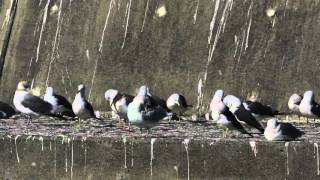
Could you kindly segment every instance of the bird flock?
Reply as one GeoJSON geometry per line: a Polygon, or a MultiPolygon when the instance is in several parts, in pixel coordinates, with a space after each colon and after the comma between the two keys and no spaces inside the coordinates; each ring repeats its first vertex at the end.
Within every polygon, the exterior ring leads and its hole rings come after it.
{"type": "MultiPolygon", "coordinates": [[[[284,114],[268,106],[256,101],[243,101],[233,95],[225,95],[222,89],[216,90],[210,103],[209,114],[211,118],[219,127],[223,129],[222,137],[227,137],[229,130],[235,130],[250,137],[259,136],[263,134],[268,141],[290,140],[294,140],[305,134],[290,123],[281,122],[273,116],[284,114]],[[274,117],[267,121],[266,127],[262,122],[266,117],[274,117]]],[[[116,115],[118,120],[129,124],[129,130],[131,125],[138,126],[142,132],[143,127],[148,130],[153,127],[159,124],[160,121],[166,118],[177,120],[181,120],[183,115],[192,105],[188,104],[184,96],[177,93],[172,94],[166,101],[151,93],[149,87],[144,85],[140,87],[136,95],[134,96],[128,94],[122,93],[118,90],[112,89],[107,90],[104,95],[110,106],[113,114],[116,115]]],[[[26,116],[28,125],[32,122],[32,118],[43,115],[60,118],[69,118],[73,119],[78,118],[80,121],[92,118],[103,120],[96,116],[95,112],[91,104],[86,100],[85,93],[85,86],[82,84],[79,85],[72,104],[64,97],[55,93],[53,87],[47,87],[46,92],[43,98],[32,94],[30,91],[30,84],[26,81],[20,81],[17,86],[14,96],[13,101],[14,108],[5,103],[0,102],[0,119],[9,118],[18,112],[26,116]]],[[[294,94],[289,98],[288,107],[292,113],[314,119],[320,117],[320,106],[314,100],[314,95],[312,91],[307,91],[302,95],[294,94]]]]}

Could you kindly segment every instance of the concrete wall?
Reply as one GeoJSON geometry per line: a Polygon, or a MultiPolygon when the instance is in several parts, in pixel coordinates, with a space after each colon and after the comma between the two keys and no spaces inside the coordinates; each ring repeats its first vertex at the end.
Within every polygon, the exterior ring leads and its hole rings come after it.
{"type": "Polygon", "coordinates": [[[66,138],[63,143],[61,137],[41,141],[38,136],[33,137],[26,139],[28,137],[17,137],[12,136],[11,138],[5,137],[0,140],[0,176],[4,179],[77,179],[77,180],[88,179],[188,179],[188,170],[190,179],[246,179],[250,180],[271,179],[319,179],[319,150],[317,144],[305,142],[291,142],[287,144],[283,142],[274,143],[256,142],[256,151],[254,151],[247,141],[204,141],[200,142],[191,140],[186,151],[185,145],[181,143],[183,140],[156,139],[152,147],[149,139],[142,140],[128,139],[125,144],[122,139],[80,140],[82,139],[74,140],[66,138]]]}
{"type": "MultiPolygon", "coordinates": [[[[307,89],[318,90],[320,77],[319,58],[320,21],[319,0],[283,0],[265,1],[243,0],[176,0],[141,0],[137,1],[127,0],[71,1],[60,0],[22,1],[18,3],[8,49],[6,55],[1,82],[0,99],[11,102],[17,82],[24,79],[34,82],[33,86],[40,95],[44,93],[46,85],[54,86],[57,92],[73,99],[78,83],[86,83],[89,99],[96,108],[104,109],[106,105],[103,98],[104,91],[109,88],[116,88],[132,94],[139,85],[146,84],[157,94],[165,98],[175,91],[185,94],[190,103],[201,106],[205,109],[214,90],[222,88],[229,94],[235,94],[244,98],[256,93],[259,99],[266,103],[274,105],[284,110],[289,95],[293,92],[302,92],[307,89]]],[[[9,7],[8,1],[1,0],[1,22],[5,11],[9,7]]]]}

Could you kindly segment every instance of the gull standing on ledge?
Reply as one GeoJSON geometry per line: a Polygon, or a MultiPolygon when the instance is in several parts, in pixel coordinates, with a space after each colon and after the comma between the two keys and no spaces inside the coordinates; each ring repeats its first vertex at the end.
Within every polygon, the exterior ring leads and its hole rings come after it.
{"type": "Polygon", "coordinates": [[[288,107],[293,113],[300,114],[299,107],[300,104],[302,99],[302,96],[299,95],[295,93],[296,94],[291,95],[288,101],[288,107]]]}
{"type": "Polygon", "coordinates": [[[82,84],[81,83],[78,87],[78,90],[76,95],[72,104],[72,109],[75,114],[79,119],[83,119],[96,118],[92,105],[86,100],[85,95],[85,86],[82,84]]]}
{"type": "Polygon", "coordinates": [[[223,100],[224,104],[226,105],[239,121],[244,123],[259,130],[262,134],[264,132],[264,128],[262,126],[251,114],[248,110],[246,110],[242,103],[240,99],[232,95],[227,95],[223,100]]]}
{"type": "Polygon", "coordinates": [[[113,112],[117,114],[119,117],[124,119],[126,123],[127,119],[127,115],[128,105],[133,101],[134,97],[134,96],[129,95],[120,93],[118,90],[114,89],[110,89],[105,92],[105,98],[108,102],[109,100],[109,104],[113,112]]]}
{"type": "Polygon", "coordinates": [[[145,104],[147,99],[148,93],[148,87],[146,86],[141,86],[137,95],[129,105],[128,107],[128,111],[127,115],[130,123],[139,127],[142,132],[142,128],[145,128],[149,130],[151,128],[157,125],[159,121],[160,121],[164,118],[169,115],[164,108],[157,104],[147,105],[149,106],[147,109],[145,104]]]}
{"type": "Polygon", "coordinates": [[[192,107],[192,105],[188,105],[186,100],[184,96],[180,94],[175,93],[170,96],[169,97],[166,102],[166,105],[170,111],[171,110],[174,113],[178,115],[180,120],[180,116],[186,111],[188,107],[192,107]]]}
{"type": "Polygon", "coordinates": [[[75,117],[75,115],[72,110],[72,106],[66,98],[60,95],[54,93],[53,88],[51,87],[47,87],[46,92],[45,96],[44,94],[44,99],[45,101],[50,103],[53,107],[53,112],[58,114],[63,115],[70,117],[75,117]]]}
{"type": "Polygon", "coordinates": [[[28,91],[30,88],[29,84],[25,81],[22,81],[18,83],[16,91],[14,96],[13,103],[16,109],[22,113],[27,115],[28,117],[28,125],[31,121],[31,115],[35,115],[37,116],[42,114],[45,115],[52,115],[52,112],[53,108],[51,104],[43,100],[39,97],[31,94],[28,91]]]}
{"type": "Polygon", "coordinates": [[[217,90],[215,93],[213,98],[210,104],[210,110],[212,115],[211,115],[214,121],[216,121],[219,126],[225,129],[226,129],[226,133],[223,129],[223,137],[226,137],[227,134],[229,129],[232,130],[237,130],[244,134],[247,134],[251,137],[253,137],[252,134],[248,133],[243,127],[241,124],[232,113],[229,109],[222,101],[222,99],[224,94],[223,90],[217,90]]]}

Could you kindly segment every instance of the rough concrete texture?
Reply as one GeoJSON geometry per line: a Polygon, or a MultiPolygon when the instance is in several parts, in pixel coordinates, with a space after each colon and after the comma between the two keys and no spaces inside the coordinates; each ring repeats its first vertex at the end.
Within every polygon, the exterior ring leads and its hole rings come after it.
{"type": "Polygon", "coordinates": [[[23,136],[4,136],[0,141],[0,157],[1,161],[0,176],[7,179],[97,179],[188,179],[188,173],[190,179],[296,179],[319,179],[319,155],[318,144],[307,142],[292,142],[288,143],[280,142],[256,142],[242,141],[203,141],[191,140],[188,145],[179,140],[172,140],[159,138],[154,140],[148,139],[144,140],[125,138],[112,139],[106,138],[95,140],[82,138],[76,139],[69,137],[53,137],[49,138],[38,136],[27,137],[23,136]]]}
{"type": "MultiPolygon", "coordinates": [[[[213,91],[222,87],[227,93],[234,94],[245,98],[253,94],[260,100],[284,110],[289,96],[292,92],[300,93],[307,89],[316,90],[320,88],[319,79],[315,74],[319,74],[319,56],[320,22],[319,1],[313,0],[302,1],[298,0],[276,0],[272,1],[236,0],[175,1],[167,0],[156,1],[146,0],[137,1],[127,0],[75,1],[46,0],[42,1],[19,1],[2,77],[0,95],[0,99],[11,102],[17,82],[23,78],[33,82],[33,87],[37,93],[43,94],[46,85],[54,86],[56,91],[72,99],[77,85],[84,82],[87,86],[87,93],[94,106],[101,109],[107,107],[102,95],[107,88],[116,88],[129,93],[134,93],[136,88],[143,84],[148,84],[155,93],[165,98],[175,91],[185,95],[191,104],[206,108],[213,91]]],[[[1,20],[3,16],[7,1],[1,1],[1,20]]]]}

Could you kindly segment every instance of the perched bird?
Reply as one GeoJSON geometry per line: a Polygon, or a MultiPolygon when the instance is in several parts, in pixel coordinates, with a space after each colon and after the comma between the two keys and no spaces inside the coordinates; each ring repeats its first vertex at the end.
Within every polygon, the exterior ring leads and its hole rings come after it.
{"type": "Polygon", "coordinates": [[[5,119],[9,118],[15,114],[16,114],[16,112],[14,108],[8,104],[0,101],[0,119],[5,119]]]}
{"type": "Polygon", "coordinates": [[[108,101],[111,108],[114,113],[118,114],[120,118],[123,118],[126,122],[127,118],[127,113],[129,102],[130,104],[133,100],[134,96],[132,96],[127,94],[123,94],[117,90],[113,89],[110,89],[105,92],[105,99],[108,101]]]}
{"type": "Polygon", "coordinates": [[[158,104],[147,105],[149,106],[147,109],[145,104],[148,97],[148,87],[146,86],[141,86],[137,95],[129,105],[128,108],[127,114],[129,122],[139,127],[142,132],[142,128],[146,128],[149,129],[158,124],[158,122],[170,114],[166,112],[166,111],[163,107],[158,104]]]}
{"type": "Polygon", "coordinates": [[[70,117],[75,117],[75,115],[72,110],[72,106],[66,98],[60,95],[54,93],[53,88],[51,87],[47,87],[46,92],[44,96],[44,100],[52,105],[53,109],[52,112],[57,114],[64,115],[70,117]]]}
{"type": "Polygon", "coordinates": [[[86,100],[85,95],[85,86],[82,84],[81,83],[78,87],[78,90],[76,95],[72,104],[72,109],[73,111],[79,119],[83,119],[96,118],[92,105],[86,100]]]}
{"type": "Polygon", "coordinates": [[[299,108],[300,102],[301,104],[302,96],[299,95],[295,93],[296,94],[291,95],[288,102],[288,108],[294,113],[298,114],[300,113],[299,108]]]}
{"type": "Polygon", "coordinates": [[[245,109],[245,108],[241,102],[240,99],[232,95],[227,95],[223,100],[224,104],[226,105],[239,121],[245,123],[245,124],[257,129],[261,132],[263,133],[264,131],[264,129],[260,123],[253,117],[249,111],[245,109]]]}
{"type": "Polygon", "coordinates": [[[276,115],[280,115],[283,114],[278,111],[273,109],[272,108],[272,107],[265,105],[264,105],[259,102],[247,101],[245,101],[242,103],[246,110],[247,110],[257,119],[263,119],[267,117],[272,117],[276,115]]]}
{"type": "Polygon", "coordinates": [[[275,119],[271,119],[267,121],[267,126],[264,133],[265,138],[269,141],[287,141],[294,140],[299,137],[303,135],[304,133],[289,123],[285,123],[279,122],[275,119]]]}
{"type": "Polygon", "coordinates": [[[16,109],[22,113],[27,115],[28,117],[28,125],[31,121],[31,115],[46,115],[53,116],[53,108],[51,104],[43,100],[39,97],[31,94],[28,91],[30,88],[29,84],[25,81],[22,81],[18,83],[13,100],[13,103],[16,109]]]}
{"type": "Polygon", "coordinates": [[[247,132],[236,118],[229,109],[223,102],[222,99],[224,94],[223,90],[217,90],[214,95],[212,100],[210,104],[210,107],[211,115],[214,121],[216,121],[218,125],[226,130],[226,132],[223,131],[223,137],[226,137],[226,135],[229,129],[232,130],[237,130],[241,132],[242,133],[247,134],[252,137],[254,137],[249,133],[247,132]]]}
{"type": "Polygon", "coordinates": [[[188,107],[192,107],[192,105],[188,105],[186,100],[184,96],[180,94],[175,93],[171,95],[170,95],[166,102],[166,106],[167,106],[170,111],[171,109],[171,111],[179,116],[180,116],[186,111],[188,107]]]}
{"type": "Polygon", "coordinates": [[[211,118],[212,116],[213,120],[216,120],[218,118],[221,113],[225,108],[226,107],[222,100],[224,95],[224,94],[223,90],[220,90],[220,89],[216,91],[210,103],[211,118]]]}
{"type": "Polygon", "coordinates": [[[320,105],[314,101],[314,95],[312,91],[306,91],[303,96],[303,98],[299,106],[299,110],[302,115],[313,118],[316,118],[320,116],[320,105]]]}
{"type": "Polygon", "coordinates": [[[236,118],[230,111],[228,107],[225,107],[225,110],[222,111],[222,113],[220,113],[218,118],[217,121],[218,126],[219,126],[226,129],[226,132],[224,136],[225,137],[229,130],[237,130],[242,133],[245,134],[250,135],[248,136],[253,137],[252,134],[247,132],[241,124],[236,118]]]}

